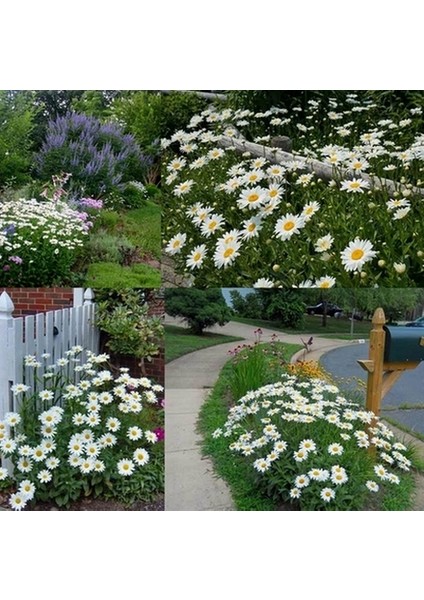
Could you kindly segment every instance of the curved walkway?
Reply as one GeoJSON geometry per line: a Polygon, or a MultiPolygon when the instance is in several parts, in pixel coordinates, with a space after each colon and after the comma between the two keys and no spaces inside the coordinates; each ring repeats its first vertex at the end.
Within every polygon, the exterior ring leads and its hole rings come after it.
{"type": "MultiPolygon", "coordinates": [[[[202,456],[200,447],[201,437],[196,431],[199,411],[208,394],[208,390],[214,386],[220,371],[229,358],[228,351],[233,349],[237,343],[232,342],[227,344],[218,345],[187,354],[167,364],[165,370],[166,411],[165,492],[165,510],[173,510],[218,511],[235,509],[226,483],[214,475],[212,462],[202,456]]],[[[255,327],[248,325],[231,322],[222,327],[214,327],[207,331],[241,337],[248,343],[255,341],[255,327]]],[[[308,353],[308,359],[318,360],[322,354],[332,349],[352,344],[352,341],[333,340],[314,336],[312,351],[308,353]]],[[[281,342],[301,344],[300,336],[262,328],[262,342],[270,341],[272,335],[276,334],[281,342]]],[[[181,321],[167,317],[166,324],[182,325],[181,321]]],[[[309,339],[305,334],[302,339],[309,339]]]]}

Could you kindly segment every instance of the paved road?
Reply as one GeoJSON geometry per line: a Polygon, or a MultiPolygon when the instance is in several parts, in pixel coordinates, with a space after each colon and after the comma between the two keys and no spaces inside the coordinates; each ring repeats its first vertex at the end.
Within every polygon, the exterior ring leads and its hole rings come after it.
{"type": "MultiPolygon", "coordinates": [[[[382,414],[408,427],[414,431],[424,434],[424,409],[417,406],[424,406],[424,362],[414,370],[405,372],[385,397],[382,404],[382,414]],[[416,405],[418,408],[392,410],[403,405],[416,405]]],[[[356,385],[353,378],[359,378],[365,382],[366,374],[357,363],[358,359],[368,358],[368,343],[360,345],[339,348],[329,352],[321,358],[321,363],[325,369],[338,379],[342,378],[338,383],[342,389],[353,389],[356,385]],[[345,380],[350,378],[350,382],[345,380]]]]}

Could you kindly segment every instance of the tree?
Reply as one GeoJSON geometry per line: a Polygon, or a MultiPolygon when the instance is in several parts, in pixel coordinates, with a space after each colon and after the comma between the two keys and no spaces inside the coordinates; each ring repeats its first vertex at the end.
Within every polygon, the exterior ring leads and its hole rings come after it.
{"type": "Polygon", "coordinates": [[[181,317],[188,325],[194,334],[201,335],[205,328],[209,328],[216,324],[224,325],[231,319],[232,311],[227,305],[220,289],[211,289],[207,290],[193,289],[167,289],[165,295],[165,303],[166,311],[170,316],[181,317]]]}
{"type": "Polygon", "coordinates": [[[305,305],[302,296],[298,294],[296,290],[272,289],[259,289],[257,291],[262,301],[264,309],[264,317],[270,320],[279,322],[282,326],[290,328],[298,328],[302,326],[305,310],[305,305]]]}
{"type": "Polygon", "coordinates": [[[233,308],[237,315],[247,318],[254,319],[264,319],[264,307],[260,295],[255,292],[250,293],[244,296],[237,290],[230,290],[230,294],[232,301],[233,308]]]}
{"type": "Polygon", "coordinates": [[[32,155],[32,136],[36,114],[36,110],[29,99],[18,93],[0,90],[0,188],[7,185],[18,186],[30,181],[30,170],[32,155]]]}

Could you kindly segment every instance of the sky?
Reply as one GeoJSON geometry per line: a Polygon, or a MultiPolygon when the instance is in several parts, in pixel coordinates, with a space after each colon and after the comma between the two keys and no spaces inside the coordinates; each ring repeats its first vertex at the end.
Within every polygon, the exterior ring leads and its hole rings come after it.
{"type": "Polygon", "coordinates": [[[222,293],[225,299],[228,306],[232,307],[232,305],[230,293],[231,290],[238,290],[241,295],[245,296],[255,290],[252,288],[221,288],[222,293]]]}

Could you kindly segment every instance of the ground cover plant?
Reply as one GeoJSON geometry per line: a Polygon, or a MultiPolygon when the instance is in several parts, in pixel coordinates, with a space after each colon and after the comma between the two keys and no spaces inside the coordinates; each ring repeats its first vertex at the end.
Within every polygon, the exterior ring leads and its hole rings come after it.
{"type": "Polygon", "coordinates": [[[163,492],[163,421],[162,398],[163,388],[146,377],[133,378],[124,367],[115,377],[108,368],[108,354],[96,355],[88,351],[86,360],[79,361],[83,351],[82,347],[74,347],[53,364],[49,364],[49,355],[43,356],[44,366],[33,356],[26,356],[25,364],[33,369],[35,384],[33,388],[23,383],[16,383],[11,390],[19,400],[19,410],[7,413],[0,422],[0,456],[7,462],[0,469],[0,488],[10,490],[9,507],[19,511],[40,502],[56,503],[59,507],[69,508],[72,502],[86,496],[116,499],[127,504],[140,500],[150,500],[163,492]],[[70,380],[68,369],[72,362],[77,363],[75,369],[76,377],[70,380]],[[44,377],[39,377],[39,368],[46,366],[44,377]]]}
{"type": "MultiPolygon", "coordinates": [[[[262,377],[248,390],[234,388],[233,381],[234,364],[228,363],[224,368],[214,390],[202,410],[199,427],[204,435],[204,451],[214,459],[217,472],[229,482],[237,508],[241,510],[409,510],[414,483],[411,472],[413,451],[395,439],[390,429],[351,398],[344,396],[317,364],[307,362],[294,365],[279,364],[279,376],[272,374],[273,382],[262,377]]],[[[244,360],[247,365],[250,358],[249,353],[244,360]]],[[[258,363],[255,355],[252,365],[258,363]]]]}
{"type": "Polygon", "coordinates": [[[194,278],[194,285],[212,285],[268,287],[371,287],[376,286],[399,287],[419,286],[424,281],[423,150],[424,146],[422,96],[418,95],[412,106],[400,105],[396,109],[372,94],[339,93],[336,98],[325,93],[309,100],[305,106],[275,107],[260,111],[215,107],[206,109],[191,119],[190,126],[161,141],[164,151],[165,251],[174,258],[177,272],[194,278]]]}

